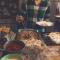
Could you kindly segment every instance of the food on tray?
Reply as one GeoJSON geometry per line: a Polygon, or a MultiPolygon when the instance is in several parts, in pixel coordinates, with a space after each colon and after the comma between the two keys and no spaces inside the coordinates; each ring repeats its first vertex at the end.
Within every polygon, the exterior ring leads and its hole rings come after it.
{"type": "Polygon", "coordinates": [[[2,30],[2,32],[9,32],[10,30],[10,28],[3,27],[2,30]]]}
{"type": "Polygon", "coordinates": [[[6,25],[1,25],[0,28],[0,32],[3,32],[8,33],[10,30],[10,26],[6,25]]]}
{"type": "Polygon", "coordinates": [[[60,44],[60,32],[52,32],[48,35],[52,40],[53,41],[57,44],[60,44]]]}
{"type": "Polygon", "coordinates": [[[22,31],[21,34],[21,36],[20,36],[22,40],[29,39],[32,37],[29,35],[29,31],[22,31]]]}
{"type": "Polygon", "coordinates": [[[6,51],[11,52],[19,52],[23,47],[24,49],[25,45],[22,41],[20,41],[14,40],[16,41],[11,41],[6,43],[4,47],[6,51]]]}
{"type": "Polygon", "coordinates": [[[25,30],[26,31],[21,31],[19,35],[18,33],[17,39],[26,40],[27,39],[31,39],[32,37],[36,39],[39,39],[39,36],[37,32],[33,31],[29,31],[25,30]]]}
{"type": "Polygon", "coordinates": [[[45,44],[40,40],[39,40],[32,38],[31,40],[27,40],[25,44],[27,44],[25,45],[33,49],[34,48],[40,49],[44,49],[45,48],[46,49],[47,48],[45,44]]]}
{"type": "Polygon", "coordinates": [[[41,26],[53,26],[55,24],[53,22],[47,21],[40,21],[35,23],[41,26]]]}
{"type": "Polygon", "coordinates": [[[39,39],[39,36],[41,39],[41,35],[40,37],[39,34],[35,31],[29,31],[29,34],[32,38],[40,40],[39,39]]]}
{"type": "Polygon", "coordinates": [[[30,31],[24,30],[26,31],[21,31],[20,35],[18,35],[18,39],[19,39],[25,43],[25,46],[32,47],[34,46],[38,48],[43,48],[44,46],[44,44],[40,41],[42,40],[40,35],[39,37],[39,35],[37,32],[33,31],[30,31]]]}
{"type": "Polygon", "coordinates": [[[33,38],[31,38],[31,39],[26,41],[26,46],[31,46],[29,47],[38,46],[36,47],[41,48],[41,41],[33,38]]]}

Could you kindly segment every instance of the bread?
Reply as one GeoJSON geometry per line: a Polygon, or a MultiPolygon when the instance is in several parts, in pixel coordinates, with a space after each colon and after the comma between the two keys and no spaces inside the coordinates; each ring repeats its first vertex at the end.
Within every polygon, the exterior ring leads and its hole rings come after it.
{"type": "Polygon", "coordinates": [[[27,39],[31,39],[33,37],[35,39],[39,39],[39,34],[38,36],[37,32],[33,31],[29,31],[25,30],[26,31],[20,31],[22,32],[18,34],[17,39],[26,40],[27,39]]]}
{"type": "Polygon", "coordinates": [[[21,31],[21,33],[17,36],[18,40],[20,40],[24,42],[25,44],[25,46],[32,48],[34,48],[35,45],[35,48],[41,49],[45,48],[44,44],[45,45],[42,41],[41,36],[40,37],[38,33],[34,31],[30,31],[24,30],[25,31],[21,31]]]}
{"type": "Polygon", "coordinates": [[[11,29],[9,25],[2,24],[4,25],[0,25],[0,32],[3,32],[8,33],[10,30],[11,29]]]}
{"type": "Polygon", "coordinates": [[[49,35],[49,36],[52,40],[53,41],[57,44],[60,44],[60,32],[51,32],[49,35]]]}

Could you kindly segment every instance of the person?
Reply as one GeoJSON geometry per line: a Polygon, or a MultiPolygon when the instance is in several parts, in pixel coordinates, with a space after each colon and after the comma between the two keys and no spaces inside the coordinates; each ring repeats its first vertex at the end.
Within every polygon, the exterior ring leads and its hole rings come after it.
{"type": "Polygon", "coordinates": [[[26,24],[27,28],[31,28],[34,29],[34,26],[32,26],[36,24],[34,23],[33,23],[32,19],[33,21],[34,12],[35,14],[34,9],[35,3],[34,5],[34,0],[28,0],[30,1],[27,0],[27,5],[26,10],[27,12],[26,13],[27,25],[26,24]]]}
{"type": "Polygon", "coordinates": [[[27,2],[27,10],[26,8],[27,12],[26,14],[27,16],[27,28],[38,29],[40,29],[42,32],[43,27],[40,26],[36,24],[36,22],[42,20],[42,18],[44,18],[45,11],[40,7],[46,7],[47,5],[47,1],[46,0],[42,1],[44,0],[30,0],[28,1],[27,2]]]}
{"type": "Polygon", "coordinates": [[[25,15],[22,13],[18,13],[18,15],[16,17],[16,26],[15,26],[17,30],[16,32],[18,32],[19,29],[24,29],[25,21],[25,15]]]}
{"type": "Polygon", "coordinates": [[[40,7],[42,6],[46,7],[46,2],[45,4],[46,0],[27,0],[26,2],[21,4],[21,10],[18,14],[18,16],[17,17],[22,15],[22,16],[26,18],[24,24],[20,23],[19,24],[18,20],[16,26],[18,31],[19,27],[21,29],[27,28],[28,29],[38,29],[42,30],[42,27],[36,24],[36,21],[38,21],[42,19],[45,12],[46,11],[42,11],[40,7]],[[23,13],[19,15],[20,12],[23,13]],[[43,3],[44,3],[44,4],[43,5],[43,3]]]}

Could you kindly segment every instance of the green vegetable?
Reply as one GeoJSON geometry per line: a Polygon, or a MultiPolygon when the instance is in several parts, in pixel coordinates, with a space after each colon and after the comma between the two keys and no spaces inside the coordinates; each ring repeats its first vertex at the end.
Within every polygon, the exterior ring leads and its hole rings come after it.
{"type": "Polygon", "coordinates": [[[22,54],[9,54],[4,56],[0,59],[3,60],[7,60],[15,58],[18,60],[22,60],[22,54]]]}

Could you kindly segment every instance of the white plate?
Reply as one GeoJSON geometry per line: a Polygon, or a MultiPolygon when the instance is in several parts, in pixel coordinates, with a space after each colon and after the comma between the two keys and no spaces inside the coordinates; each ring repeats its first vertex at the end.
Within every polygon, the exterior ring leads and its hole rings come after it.
{"type": "Polygon", "coordinates": [[[52,22],[48,22],[44,21],[40,21],[35,23],[41,26],[45,26],[43,27],[48,26],[53,26],[55,24],[52,22]]]}

